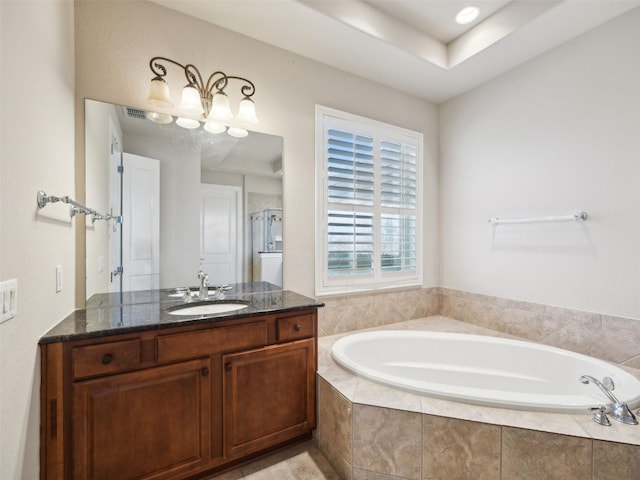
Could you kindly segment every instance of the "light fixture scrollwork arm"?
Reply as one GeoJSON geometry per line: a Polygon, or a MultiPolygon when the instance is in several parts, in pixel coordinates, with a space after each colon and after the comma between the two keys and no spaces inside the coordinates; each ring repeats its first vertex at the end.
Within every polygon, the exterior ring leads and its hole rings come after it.
{"type": "Polygon", "coordinates": [[[254,95],[255,91],[255,85],[249,80],[245,78],[236,76],[227,76],[228,79],[234,79],[246,82],[246,85],[241,86],[241,92],[244,98],[250,98],[254,95]]]}

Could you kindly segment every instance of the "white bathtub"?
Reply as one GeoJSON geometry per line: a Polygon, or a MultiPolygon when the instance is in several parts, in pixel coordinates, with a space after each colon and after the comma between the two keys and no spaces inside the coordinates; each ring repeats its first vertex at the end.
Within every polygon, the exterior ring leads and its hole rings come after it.
{"type": "Polygon", "coordinates": [[[640,381],[627,372],[606,362],[580,354],[540,344],[488,336],[411,330],[384,330],[351,334],[338,340],[333,346],[332,353],[334,360],[342,367],[362,377],[397,388],[431,396],[481,405],[520,409],[559,412],[579,412],[608,403],[607,397],[593,384],[584,384],[579,381],[581,375],[590,375],[600,380],[607,375],[615,382],[614,396],[634,408],[640,405],[640,381]]]}

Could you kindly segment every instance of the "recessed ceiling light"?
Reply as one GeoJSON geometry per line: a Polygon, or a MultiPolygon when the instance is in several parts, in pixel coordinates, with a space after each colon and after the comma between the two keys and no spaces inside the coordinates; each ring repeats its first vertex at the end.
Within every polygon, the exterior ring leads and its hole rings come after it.
{"type": "Polygon", "coordinates": [[[456,22],[459,24],[467,24],[473,21],[478,17],[479,13],[479,7],[475,6],[467,6],[461,10],[456,16],[456,22]]]}

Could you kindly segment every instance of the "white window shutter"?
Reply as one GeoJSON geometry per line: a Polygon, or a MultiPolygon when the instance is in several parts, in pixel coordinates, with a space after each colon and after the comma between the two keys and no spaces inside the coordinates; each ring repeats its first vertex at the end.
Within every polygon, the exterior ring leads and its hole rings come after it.
{"type": "Polygon", "coordinates": [[[421,284],[421,202],[422,134],[317,106],[317,152],[318,218],[321,223],[318,227],[318,244],[320,248],[316,263],[316,290],[318,294],[368,290],[372,289],[421,284]]]}

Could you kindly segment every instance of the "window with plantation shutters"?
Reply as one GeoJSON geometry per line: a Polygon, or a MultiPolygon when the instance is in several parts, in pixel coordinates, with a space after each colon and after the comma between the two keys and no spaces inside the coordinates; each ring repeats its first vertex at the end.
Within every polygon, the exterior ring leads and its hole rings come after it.
{"type": "Polygon", "coordinates": [[[422,158],[422,134],[319,106],[316,109],[317,178],[318,192],[316,278],[316,294],[338,293],[418,284],[422,282],[420,263],[421,210],[420,177],[422,158]]]}

